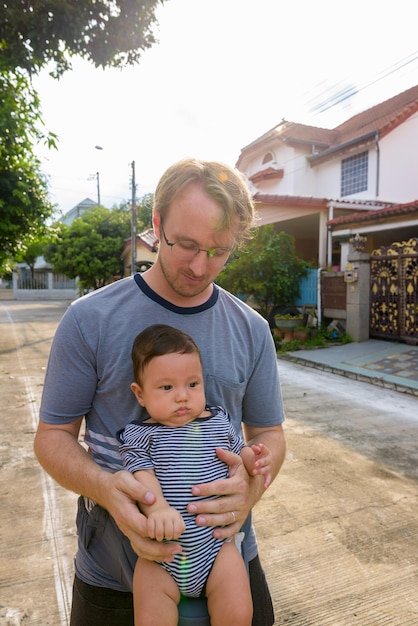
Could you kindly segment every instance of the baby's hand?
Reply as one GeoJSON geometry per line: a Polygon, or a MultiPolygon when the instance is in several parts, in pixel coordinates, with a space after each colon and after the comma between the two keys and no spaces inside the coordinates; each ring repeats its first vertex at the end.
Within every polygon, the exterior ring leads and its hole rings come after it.
{"type": "Polygon", "coordinates": [[[182,517],[178,511],[172,507],[167,507],[156,509],[149,513],[147,521],[147,528],[149,537],[158,541],[167,540],[176,540],[185,530],[185,525],[182,517]]]}
{"type": "Polygon", "coordinates": [[[272,460],[270,451],[264,444],[261,443],[250,446],[255,456],[253,471],[252,470],[253,475],[264,475],[264,487],[265,489],[270,485],[271,481],[271,466],[272,460]]]}

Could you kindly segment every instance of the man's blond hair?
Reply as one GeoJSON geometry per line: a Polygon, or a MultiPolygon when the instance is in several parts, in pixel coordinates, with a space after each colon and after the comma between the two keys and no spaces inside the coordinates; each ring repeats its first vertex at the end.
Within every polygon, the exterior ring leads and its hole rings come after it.
{"type": "Polygon", "coordinates": [[[177,194],[192,184],[199,184],[206,194],[214,200],[222,210],[222,220],[219,229],[232,229],[236,232],[238,244],[249,237],[250,230],[254,225],[255,213],[253,199],[243,176],[239,171],[219,162],[205,161],[192,158],[186,158],[170,166],[162,176],[157,186],[154,196],[154,209],[164,218],[167,214],[170,205],[177,194]]]}

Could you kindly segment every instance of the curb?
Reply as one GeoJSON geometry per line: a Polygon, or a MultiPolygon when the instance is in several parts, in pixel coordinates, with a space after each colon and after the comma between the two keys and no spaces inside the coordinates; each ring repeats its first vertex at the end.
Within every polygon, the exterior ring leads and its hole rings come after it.
{"type": "Polygon", "coordinates": [[[298,357],[288,353],[283,353],[277,356],[278,359],[284,360],[315,369],[345,377],[351,379],[396,391],[400,393],[408,394],[418,398],[418,390],[399,383],[388,381],[381,377],[368,376],[360,373],[349,371],[341,367],[327,365],[322,363],[311,361],[301,357],[298,357]]]}

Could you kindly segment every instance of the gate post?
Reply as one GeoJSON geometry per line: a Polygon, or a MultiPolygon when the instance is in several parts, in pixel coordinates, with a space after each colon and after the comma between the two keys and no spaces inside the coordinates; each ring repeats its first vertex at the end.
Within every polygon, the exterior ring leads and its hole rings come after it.
{"type": "Polygon", "coordinates": [[[369,340],[369,323],[370,305],[369,301],[370,285],[370,254],[362,252],[354,251],[348,255],[349,269],[352,271],[346,271],[347,305],[346,332],[354,341],[359,342],[369,340]]]}

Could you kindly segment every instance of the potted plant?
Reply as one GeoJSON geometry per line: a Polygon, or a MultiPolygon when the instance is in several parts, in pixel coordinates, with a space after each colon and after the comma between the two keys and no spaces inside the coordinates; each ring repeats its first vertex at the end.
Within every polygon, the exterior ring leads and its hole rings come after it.
{"type": "Polygon", "coordinates": [[[294,329],[293,333],[293,337],[295,340],[302,341],[306,341],[310,336],[310,331],[308,327],[301,325],[303,326],[298,326],[294,329]]]}
{"type": "Polygon", "coordinates": [[[289,341],[293,339],[294,333],[295,328],[302,325],[302,317],[289,314],[281,314],[279,313],[274,316],[275,321],[275,325],[280,331],[284,333],[284,340],[289,341]]]}

